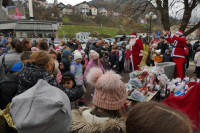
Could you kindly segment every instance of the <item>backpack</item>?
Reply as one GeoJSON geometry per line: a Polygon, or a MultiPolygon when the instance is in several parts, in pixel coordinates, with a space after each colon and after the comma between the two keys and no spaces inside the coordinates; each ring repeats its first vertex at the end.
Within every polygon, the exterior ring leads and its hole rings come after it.
{"type": "Polygon", "coordinates": [[[11,102],[13,97],[15,96],[18,90],[18,81],[19,83],[17,75],[13,73],[10,73],[10,72],[6,66],[5,63],[5,55],[3,55],[2,61],[2,65],[0,67],[0,109],[2,109],[2,110],[6,108],[7,104],[11,102]]]}

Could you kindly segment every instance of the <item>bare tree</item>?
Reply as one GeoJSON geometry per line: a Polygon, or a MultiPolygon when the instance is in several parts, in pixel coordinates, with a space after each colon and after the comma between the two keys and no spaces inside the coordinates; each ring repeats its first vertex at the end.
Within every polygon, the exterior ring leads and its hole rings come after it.
{"type": "Polygon", "coordinates": [[[180,19],[180,25],[179,29],[183,31],[184,31],[184,35],[186,36],[193,32],[194,31],[199,27],[200,27],[200,21],[195,24],[192,28],[186,31],[185,31],[190,21],[192,14],[193,10],[200,4],[200,0],[118,0],[119,5],[120,5],[124,4],[124,11],[129,12],[127,13],[132,13],[131,17],[132,17],[135,19],[137,19],[139,15],[143,15],[144,16],[145,11],[149,11],[147,12],[153,11],[157,11],[160,13],[161,21],[162,24],[164,29],[166,30],[170,30],[170,25],[171,27],[172,23],[170,23],[170,16],[171,14],[173,18],[177,18],[180,19]]]}

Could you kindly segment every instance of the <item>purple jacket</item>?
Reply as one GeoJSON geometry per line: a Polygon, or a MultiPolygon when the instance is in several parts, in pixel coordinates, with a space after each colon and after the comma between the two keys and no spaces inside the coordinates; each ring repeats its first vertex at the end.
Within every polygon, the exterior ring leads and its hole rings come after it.
{"type": "Polygon", "coordinates": [[[84,79],[86,79],[87,74],[91,68],[96,67],[102,68],[100,69],[104,72],[102,73],[105,73],[105,70],[100,61],[99,59],[98,62],[99,65],[97,67],[97,65],[91,58],[88,64],[84,73],[84,79]]]}

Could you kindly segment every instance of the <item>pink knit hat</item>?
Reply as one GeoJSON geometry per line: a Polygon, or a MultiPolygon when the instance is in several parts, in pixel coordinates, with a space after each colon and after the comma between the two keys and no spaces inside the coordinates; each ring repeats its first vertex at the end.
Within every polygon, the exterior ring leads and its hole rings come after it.
{"type": "Polygon", "coordinates": [[[109,110],[117,110],[121,108],[123,108],[122,107],[126,101],[127,97],[127,92],[123,82],[121,80],[121,76],[117,74],[113,71],[107,71],[104,75],[100,68],[91,68],[87,76],[87,82],[95,86],[95,91],[93,99],[94,105],[96,105],[98,107],[109,110]]]}
{"type": "Polygon", "coordinates": [[[89,55],[90,59],[95,60],[99,58],[99,54],[95,51],[94,50],[90,50],[90,54],[89,55]]]}

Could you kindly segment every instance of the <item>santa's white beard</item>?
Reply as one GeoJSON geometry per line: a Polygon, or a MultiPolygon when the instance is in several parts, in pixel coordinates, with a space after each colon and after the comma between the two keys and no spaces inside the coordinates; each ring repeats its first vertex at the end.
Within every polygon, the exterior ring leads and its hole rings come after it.
{"type": "Polygon", "coordinates": [[[132,39],[131,39],[129,43],[131,46],[134,46],[136,41],[136,38],[132,39]]]}

